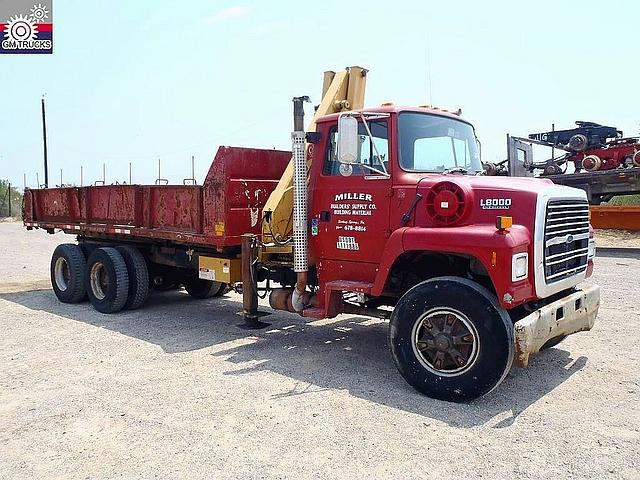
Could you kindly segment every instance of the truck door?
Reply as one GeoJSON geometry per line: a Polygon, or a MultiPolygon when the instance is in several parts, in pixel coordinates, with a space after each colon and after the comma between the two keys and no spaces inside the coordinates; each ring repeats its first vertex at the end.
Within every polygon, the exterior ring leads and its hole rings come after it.
{"type": "Polygon", "coordinates": [[[321,173],[317,179],[313,193],[313,202],[310,214],[311,221],[310,238],[316,256],[324,259],[378,263],[389,234],[389,211],[391,184],[391,178],[372,171],[367,165],[379,170],[385,169],[389,172],[389,118],[367,121],[373,136],[369,136],[363,124],[359,123],[359,132],[360,146],[359,150],[360,164],[350,166],[338,163],[336,152],[337,128],[331,129],[323,154],[323,164],[321,173]]]}

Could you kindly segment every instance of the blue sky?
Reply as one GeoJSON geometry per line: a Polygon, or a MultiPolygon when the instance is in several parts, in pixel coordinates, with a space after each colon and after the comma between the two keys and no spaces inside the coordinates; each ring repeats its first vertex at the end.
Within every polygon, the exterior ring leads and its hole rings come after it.
{"type": "Polygon", "coordinates": [[[439,2],[423,1],[238,2],[188,1],[181,2],[57,0],[54,5],[54,54],[50,56],[0,56],[0,176],[21,186],[24,172],[30,185],[35,185],[35,171],[42,171],[40,96],[46,93],[51,183],[59,183],[60,169],[64,170],[64,182],[80,182],[80,165],[84,165],[84,184],[101,178],[102,162],[107,163],[107,182],[127,180],[130,161],[135,182],[151,182],[156,178],[158,157],[162,159],[162,176],[177,184],[190,175],[190,155],[196,156],[196,176],[201,182],[219,145],[289,148],[292,96],[307,94],[318,103],[323,71],[358,64],[369,69],[366,104],[373,107],[385,101],[414,105],[427,103],[464,110],[463,115],[474,124],[482,142],[484,160],[504,159],[506,133],[520,135],[548,129],[553,121],[557,128],[572,127],[574,120],[588,120],[619,127],[628,135],[637,135],[640,128],[638,73],[640,3],[633,1],[439,2]]]}

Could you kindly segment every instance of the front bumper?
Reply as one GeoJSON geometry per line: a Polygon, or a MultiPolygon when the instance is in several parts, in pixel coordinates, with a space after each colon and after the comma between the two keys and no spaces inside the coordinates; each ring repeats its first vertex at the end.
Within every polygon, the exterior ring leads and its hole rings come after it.
{"type": "Polygon", "coordinates": [[[514,326],[515,332],[515,343],[516,351],[515,364],[520,367],[526,367],[529,362],[529,357],[539,352],[543,345],[548,341],[562,335],[566,335],[589,330],[593,327],[600,303],[600,290],[597,284],[585,287],[567,296],[545,306],[516,322],[514,326]]]}

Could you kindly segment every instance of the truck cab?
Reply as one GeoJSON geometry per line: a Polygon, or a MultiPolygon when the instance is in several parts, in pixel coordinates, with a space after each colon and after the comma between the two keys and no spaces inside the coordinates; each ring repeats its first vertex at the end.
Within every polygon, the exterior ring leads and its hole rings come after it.
{"type": "MultiPolygon", "coordinates": [[[[312,158],[309,184],[310,262],[316,267],[318,288],[316,305],[302,313],[309,316],[333,316],[344,311],[354,311],[345,299],[345,291],[350,293],[351,303],[363,308],[391,308],[391,347],[401,372],[410,383],[423,389],[426,377],[412,373],[419,369],[452,381],[472,364],[490,356],[485,350],[503,351],[506,345],[514,345],[514,352],[502,356],[513,359],[518,366],[527,366],[530,356],[578,331],[591,329],[599,306],[599,291],[597,285],[581,288],[577,286],[592,273],[595,246],[584,191],[555,185],[550,180],[483,176],[476,136],[472,125],[456,114],[433,108],[400,107],[392,105],[318,118],[316,142],[309,145],[307,154],[312,158]],[[483,327],[473,324],[473,312],[464,312],[473,304],[476,312],[483,309],[495,312],[483,327]],[[480,350],[484,334],[503,346],[480,350]],[[425,324],[424,314],[433,309],[434,315],[425,324]],[[454,343],[473,339],[473,348],[467,343],[454,343]],[[441,292],[450,300],[438,300],[441,292]]],[[[507,362],[493,358],[494,364],[504,364],[495,375],[502,377],[508,369],[507,362]]]]}

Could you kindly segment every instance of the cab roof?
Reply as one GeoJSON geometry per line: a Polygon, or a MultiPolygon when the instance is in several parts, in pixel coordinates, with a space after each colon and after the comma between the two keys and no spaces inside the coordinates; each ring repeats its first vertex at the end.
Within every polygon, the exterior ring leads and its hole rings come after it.
{"type": "MultiPolygon", "coordinates": [[[[372,107],[355,110],[351,112],[398,114],[402,112],[411,112],[435,115],[446,117],[462,121],[466,123],[471,123],[458,114],[432,106],[409,106],[395,105],[391,105],[384,105],[377,107],[372,107]]],[[[336,121],[340,114],[346,112],[340,112],[327,115],[321,117],[316,121],[320,123],[336,121]]]]}

